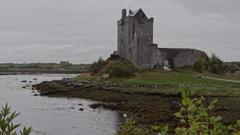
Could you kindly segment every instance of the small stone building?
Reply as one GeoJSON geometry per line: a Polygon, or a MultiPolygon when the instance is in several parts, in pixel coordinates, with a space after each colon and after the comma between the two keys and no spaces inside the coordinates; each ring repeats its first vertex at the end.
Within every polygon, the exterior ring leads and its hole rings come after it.
{"type": "Polygon", "coordinates": [[[206,54],[200,50],[192,49],[165,48],[158,48],[158,45],[153,43],[153,28],[154,18],[148,18],[142,9],[135,11],[130,10],[127,16],[127,10],[123,8],[122,12],[122,16],[118,23],[117,51],[114,52],[114,54],[127,59],[136,65],[137,67],[145,69],[150,68],[168,66],[164,64],[174,65],[175,67],[188,66],[192,66],[198,60],[202,58],[208,58],[206,54]]]}

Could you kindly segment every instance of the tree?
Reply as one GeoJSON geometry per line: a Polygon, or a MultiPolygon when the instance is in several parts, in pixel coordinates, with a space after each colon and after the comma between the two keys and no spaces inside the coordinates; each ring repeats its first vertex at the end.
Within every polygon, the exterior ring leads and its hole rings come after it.
{"type": "Polygon", "coordinates": [[[205,71],[208,67],[207,61],[204,59],[199,59],[195,64],[194,62],[193,68],[194,70],[201,73],[205,71]]]}
{"type": "Polygon", "coordinates": [[[212,54],[212,57],[210,59],[210,64],[211,72],[218,74],[220,74],[224,72],[223,67],[223,61],[218,57],[214,54],[212,54]]]}
{"type": "Polygon", "coordinates": [[[105,62],[102,58],[101,56],[96,63],[95,61],[90,67],[90,73],[91,71],[93,75],[94,74],[98,72],[104,65],[105,62]]]}

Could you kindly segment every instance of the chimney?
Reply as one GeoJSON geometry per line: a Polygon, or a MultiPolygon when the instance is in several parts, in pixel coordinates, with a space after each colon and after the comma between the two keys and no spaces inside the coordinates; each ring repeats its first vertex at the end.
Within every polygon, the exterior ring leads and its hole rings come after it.
{"type": "Polygon", "coordinates": [[[129,10],[129,14],[132,14],[133,13],[132,10],[129,10]]]}
{"type": "Polygon", "coordinates": [[[127,11],[126,9],[122,9],[122,19],[126,17],[127,11]]]}

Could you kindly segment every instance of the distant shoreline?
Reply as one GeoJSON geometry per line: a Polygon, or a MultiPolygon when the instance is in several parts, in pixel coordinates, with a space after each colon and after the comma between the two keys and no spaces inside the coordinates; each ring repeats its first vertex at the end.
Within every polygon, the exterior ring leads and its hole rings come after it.
{"type": "Polygon", "coordinates": [[[0,75],[13,75],[32,74],[73,74],[84,73],[88,72],[90,64],[79,64],[63,63],[63,62],[59,64],[57,63],[39,63],[21,64],[15,64],[11,63],[7,64],[0,64],[0,75]]]}
{"type": "Polygon", "coordinates": [[[40,71],[36,70],[34,71],[0,71],[0,75],[26,75],[41,74],[75,74],[86,73],[89,71],[40,71]]]}

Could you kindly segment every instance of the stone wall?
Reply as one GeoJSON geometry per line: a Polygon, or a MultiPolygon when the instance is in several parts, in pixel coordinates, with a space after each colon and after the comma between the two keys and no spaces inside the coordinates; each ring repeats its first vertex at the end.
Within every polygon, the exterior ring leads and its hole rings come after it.
{"type": "Polygon", "coordinates": [[[155,66],[159,67],[163,67],[165,63],[173,64],[177,67],[186,66],[192,66],[198,60],[202,58],[208,58],[206,54],[200,50],[192,49],[165,48],[158,48],[158,44],[153,44],[153,28],[154,18],[148,18],[145,14],[141,8],[135,12],[130,11],[128,16],[126,9],[122,9],[122,18],[118,22],[118,50],[114,53],[121,57],[129,60],[139,68],[145,69],[149,68],[153,68],[155,66]]]}
{"type": "Polygon", "coordinates": [[[204,59],[208,59],[208,57],[206,53],[202,51],[195,49],[190,49],[172,48],[160,48],[158,49],[160,56],[158,57],[162,57],[164,60],[168,60],[171,64],[172,62],[176,67],[189,66],[193,66],[198,60],[202,58],[204,59]]]}
{"type": "Polygon", "coordinates": [[[148,18],[142,10],[142,9],[137,10],[139,11],[134,12],[130,12],[128,16],[126,16],[126,12],[124,8],[122,11],[122,17],[118,22],[118,50],[116,54],[117,54],[123,58],[125,58],[129,60],[137,66],[143,66],[145,67],[152,63],[150,63],[150,61],[152,57],[151,56],[151,51],[150,46],[153,42],[153,25],[154,19],[152,18],[148,18]]]}

